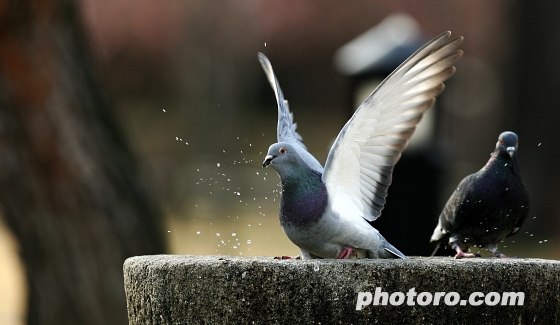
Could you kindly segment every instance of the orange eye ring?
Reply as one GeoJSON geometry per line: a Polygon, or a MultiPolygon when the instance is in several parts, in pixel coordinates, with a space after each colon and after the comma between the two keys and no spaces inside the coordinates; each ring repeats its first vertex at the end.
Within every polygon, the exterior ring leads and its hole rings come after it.
{"type": "Polygon", "coordinates": [[[283,147],[279,149],[279,153],[282,154],[284,154],[288,151],[283,147]]]}
{"type": "Polygon", "coordinates": [[[505,142],[501,139],[499,139],[499,143],[503,145],[504,143],[505,142]]]}

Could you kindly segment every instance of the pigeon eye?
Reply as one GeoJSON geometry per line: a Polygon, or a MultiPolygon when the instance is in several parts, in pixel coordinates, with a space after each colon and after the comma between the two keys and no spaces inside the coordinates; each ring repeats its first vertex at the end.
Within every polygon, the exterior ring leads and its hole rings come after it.
{"type": "Polygon", "coordinates": [[[281,154],[285,154],[286,153],[286,149],[283,147],[279,149],[279,153],[281,154]]]}
{"type": "Polygon", "coordinates": [[[504,143],[505,142],[501,139],[499,139],[499,143],[503,145],[504,143]]]}

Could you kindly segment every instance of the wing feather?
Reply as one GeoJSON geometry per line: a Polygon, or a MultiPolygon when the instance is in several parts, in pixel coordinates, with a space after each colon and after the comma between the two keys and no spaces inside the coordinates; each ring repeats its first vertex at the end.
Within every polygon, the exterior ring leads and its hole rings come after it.
{"type": "Polygon", "coordinates": [[[463,38],[459,37],[450,40],[451,32],[445,32],[427,43],[404,62],[380,84],[358,109],[340,132],[329,153],[323,175],[323,180],[326,184],[330,199],[335,207],[342,208],[351,201],[356,205],[348,208],[353,210],[358,209],[366,220],[372,221],[379,217],[384,206],[388,188],[391,183],[393,168],[400,158],[424,113],[434,104],[436,98],[445,88],[443,82],[453,75],[455,71],[453,64],[459,60],[463,53],[459,48],[463,38]],[[344,202],[336,197],[344,192],[344,202]]]}
{"type": "Polygon", "coordinates": [[[380,173],[371,169],[369,169],[366,167],[361,167],[361,173],[368,177],[379,184],[378,186],[383,186],[388,187],[391,183],[391,179],[382,173],[380,173]]]}
{"type": "Polygon", "coordinates": [[[258,53],[258,58],[270,84],[274,91],[278,107],[278,117],[277,136],[278,142],[296,142],[304,149],[306,149],[300,134],[296,132],[297,124],[293,122],[293,115],[289,109],[288,101],[284,98],[283,93],[280,87],[277,79],[275,75],[271,64],[267,57],[262,53],[258,53]]]}
{"type": "Polygon", "coordinates": [[[274,91],[277,102],[278,110],[278,115],[277,136],[278,142],[290,143],[309,167],[321,173],[322,173],[323,168],[319,162],[308,152],[300,134],[296,132],[297,124],[293,122],[293,114],[290,112],[288,102],[284,97],[278,81],[275,75],[270,62],[264,54],[258,52],[258,58],[270,84],[274,91]]]}

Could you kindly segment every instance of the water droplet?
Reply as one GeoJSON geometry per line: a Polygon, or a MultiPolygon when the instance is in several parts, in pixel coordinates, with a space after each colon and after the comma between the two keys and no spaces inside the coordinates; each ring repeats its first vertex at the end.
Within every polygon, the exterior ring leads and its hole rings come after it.
{"type": "Polygon", "coordinates": [[[236,233],[232,233],[231,236],[236,236],[236,233]]]}
{"type": "Polygon", "coordinates": [[[197,235],[201,233],[202,232],[198,231],[196,233],[197,235]]]}
{"type": "Polygon", "coordinates": [[[539,143],[538,146],[541,146],[542,143],[539,143]]]}
{"type": "Polygon", "coordinates": [[[217,167],[220,167],[220,163],[217,163],[217,167]]]}
{"type": "Polygon", "coordinates": [[[233,246],[234,250],[235,249],[239,248],[237,246],[233,246]]]}
{"type": "Polygon", "coordinates": [[[166,112],[165,108],[164,110],[163,108],[163,112],[166,112]]]}
{"type": "Polygon", "coordinates": [[[178,139],[180,138],[176,137],[176,141],[180,140],[178,139]]]}
{"type": "Polygon", "coordinates": [[[251,240],[247,240],[247,244],[251,244],[252,241],[251,240]]]}
{"type": "MultiPolygon", "coordinates": [[[[265,41],[264,44],[265,48],[267,45],[267,43],[265,41]]],[[[264,137],[264,134],[263,135],[264,137]]]]}
{"type": "Polygon", "coordinates": [[[220,236],[220,233],[216,233],[216,236],[220,236]]]}
{"type": "Polygon", "coordinates": [[[170,233],[172,231],[169,230],[166,232],[170,233]]]}

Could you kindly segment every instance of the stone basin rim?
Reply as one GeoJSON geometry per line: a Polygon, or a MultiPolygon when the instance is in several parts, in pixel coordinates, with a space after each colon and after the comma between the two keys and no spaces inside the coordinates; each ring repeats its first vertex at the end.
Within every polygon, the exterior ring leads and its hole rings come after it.
{"type": "Polygon", "coordinates": [[[223,263],[232,263],[255,262],[277,264],[296,265],[315,264],[319,263],[324,265],[345,263],[354,264],[379,264],[396,265],[404,263],[413,265],[420,264],[431,265],[429,264],[438,265],[444,264],[451,265],[458,265],[471,264],[475,265],[488,264],[502,264],[506,265],[517,264],[560,264],[559,260],[546,259],[540,258],[506,258],[482,257],[459,259],[455,259],[452,257],[425,257],[413,256],[406,259],[348,259],[344,260],[334,259],[313,259],[307,260],[295,259],[279,260],[272,257],[264,256],[247,256],[243,257],[226,255],[191,255],[161,254],[159,255],[145,255],[130,257],[125,261],[125,265],[132,263],[154,261],[166,261],[170,263],[179,265],[192,262],[223,263]]]}

